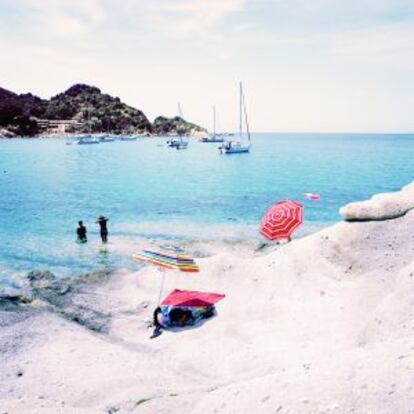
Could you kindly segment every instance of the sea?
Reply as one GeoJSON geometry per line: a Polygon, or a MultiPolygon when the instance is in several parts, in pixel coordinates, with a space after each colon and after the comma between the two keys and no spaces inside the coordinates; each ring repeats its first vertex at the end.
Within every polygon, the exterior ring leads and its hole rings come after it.
{"type": "Polygon", "coordinates": [[[334,134],[252,133],[252,148],[249,154],[220,155],[217,143],[202,143],[192,139],[186,151],[167,148],[166,137],[141,138],[136,141],[118,141],[93,145],[66,145],[71,140],[64,138],[25,139],[0,140],[0,285],[14,286],[32,269],[47,269],[62,277],[75,276],[96,269],[136,269],[138,265],[131,258],[132,253],[148,245],[164,244],[190,247],[199,244],[222,246],[256,246],[262,239],[258,232],[260,220],[266,209],[278,200],[293,199],[304,204],[304,223],[293,237],[303,237],[341,220],[338,211],[340,207],[352,201],[367,199],[376,193],[394,191],[414,180],[414,134],[334,134]],[[101,245],[96,218],[101,215],[109,217],[109,244],[101,245]],[[76,244],[76,226],[81,219],[88,229],[88,244],[76,244]],[[319,200],[307,200],[302,194],[309,192],[321,195],[319,200]]]}

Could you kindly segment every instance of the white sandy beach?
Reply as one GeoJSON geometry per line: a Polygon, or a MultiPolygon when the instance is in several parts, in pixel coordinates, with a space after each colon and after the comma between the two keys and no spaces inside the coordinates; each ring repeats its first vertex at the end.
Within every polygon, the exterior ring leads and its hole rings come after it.
{"type": "Polygon", "coordinates": [[[400,192],[346,207],[340,211],[346,218],[366,220],[339,223],[327,229],[261,254],[239,255],[226,252],[197,260],[202,271],[196,275],[168,272],[164,292],[177,288],[193,289],[226,293],[226,298],[217,305],[218,316],[195,328],[174,332],[166,331],[157,339],[149,339],[152,331],[148,326],[157,298],[161,272],[151,266],[136,272],[119,271],[103,282],[89,285],[72,300],[86,311],[102,312],[108,316],[108,328],[98,333],[48,310],[41,301],[0,312],[0,413],[66,413],[166,413],[414,413],[414,182],[400,192]]]}

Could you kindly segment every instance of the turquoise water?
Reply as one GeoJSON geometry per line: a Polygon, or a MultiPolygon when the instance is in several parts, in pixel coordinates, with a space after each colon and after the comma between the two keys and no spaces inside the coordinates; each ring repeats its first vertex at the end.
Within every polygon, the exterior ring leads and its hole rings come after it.
{"type": "Polygon", "coordinates": [[[365,199],[375,193],[396,190],[414,179],[414,135],[298,134],[254,134],[251,154],[219,155],[216,144],[190,143],[188,150],[179,151],[165,147],[166,138],[147,138],[134,142],[118,142],[87,146],[68,146],[63,139],[28,139],[4,140],[0,142],[0,279],[9,279],[13,274],[26,272],[34,268],[48,268],[60,274],[76,273],[102,266],[134,266],[129,257],[119,249],[100,250],[98,230],[94,221],[100,213],[109,216],[110,242],[121,245],[127,239],[129,244],[135,240],[199,240],[212,241],[222,239],[235,243],[242,238],[259,239],[256,229],[261,216],[267,207],[279,199],[294,198],[305,204],[305,223],[300,233],[310,232],[339,220],[338,208],[351,201],[365,199]],[[84,246],[75,244],[75,231],[78,220],[83,220],[88,229],[90,242],[84,246]],[[314,192],[321,195],[321,201],[313,202],[302,199],[302,192],[314,192]]]}

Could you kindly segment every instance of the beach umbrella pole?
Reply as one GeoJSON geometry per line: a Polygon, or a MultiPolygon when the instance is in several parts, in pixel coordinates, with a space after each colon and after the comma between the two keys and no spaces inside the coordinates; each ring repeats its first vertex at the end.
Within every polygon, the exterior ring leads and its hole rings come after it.
{"type": "Polygon", "coordinates": [[[157,305],[157,308],[160,305],[162,294],[164,284],[165,280],[165,276],[166,272],[165,269],[160,269],[160,270],[162,273],[161,283],[159,293],[157,305]]]}

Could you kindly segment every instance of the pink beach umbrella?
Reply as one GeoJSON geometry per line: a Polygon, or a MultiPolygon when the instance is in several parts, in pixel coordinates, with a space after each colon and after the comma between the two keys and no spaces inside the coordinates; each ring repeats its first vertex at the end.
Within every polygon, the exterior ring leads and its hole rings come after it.
{"type": "Polygon", "coordinates": [[[203,307],[212,306],[219,301],[225,297],[225,295],[217,293],[195,291],[181,290],[176,289],[169,294],[161,303],[161,306],[167,306],[190,307],[203,307]]]}
{"type": "Polygon", "coordinates": [[[298,202],[291,200],[284,200],[276,203],[267,210],[263,216],[261,221],[260,232],[264,237],[270,240],[289,239],[296,228],[298,228],[303,221],[303,206],[298,202]]]}

